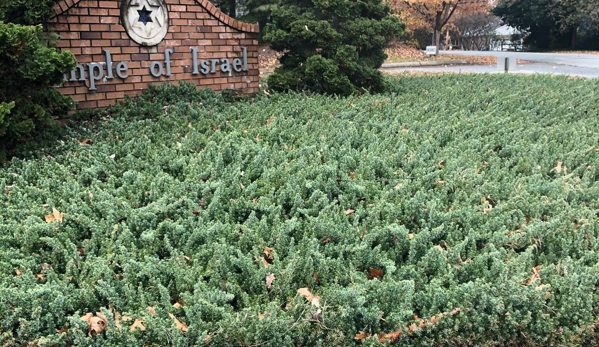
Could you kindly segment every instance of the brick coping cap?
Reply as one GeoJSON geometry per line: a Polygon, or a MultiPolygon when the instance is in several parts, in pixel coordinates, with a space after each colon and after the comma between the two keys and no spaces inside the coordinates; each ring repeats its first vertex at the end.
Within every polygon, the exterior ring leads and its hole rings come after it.
{"type": "MultiPolygon", "coordinates": [[[[224,24],[228,26],[243,32],[255,33],[259,33],[259,26],[255,24],[246,23],[233,18],[227,15],[221,11],[208,0],[193,0],[198,4],[209,12],[211,15],[224,24]]],[[[54,6],[55,14],[52,18],[62,14],[79,3],[82,0],[61,0],[54,6]]]]}

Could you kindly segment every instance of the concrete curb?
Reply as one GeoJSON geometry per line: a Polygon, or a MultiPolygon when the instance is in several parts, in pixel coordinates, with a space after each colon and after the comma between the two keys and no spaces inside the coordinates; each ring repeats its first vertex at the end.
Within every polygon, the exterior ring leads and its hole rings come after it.
{"type": "Polygon", "coordinates": [[[430,66],[451,65],[468,65],[472,63],[466,60],[444,60],[442,61],[430,61],[414,62],[392,63],[387,63],[382,65],[381,68],[391,68],[412,67],[430,66]]]}

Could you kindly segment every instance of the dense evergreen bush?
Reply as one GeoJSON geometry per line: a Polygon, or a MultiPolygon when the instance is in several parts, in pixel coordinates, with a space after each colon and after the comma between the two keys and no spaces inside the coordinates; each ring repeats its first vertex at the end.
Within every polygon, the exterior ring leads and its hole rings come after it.
{"type": "Polygon", "coordinates": [[[597,346],[599,254],[599,81],[537,76],[490,75],[454,76],[403,77],[393,84],[393,94],[342,98],[277,94],[250,102],[228,104],[215,92],[165,86],[100,113],[101,123],[82,123],[40,159],[14,159],[0,171],[0,346],[341,346],[393,344],[399,346],[597,346]],[[82,315],[104,313],[109,328],[94,336],[82,315]],[[144,331],[130,328],[136,319],[143,320],[144,331]],[[317,295],[318,306],[304,298],[317,295]]]}
{"type": "Polygon", "coordinates": [[[57,0],[3,0],[0,4],[0,21],[7,23],[12,23],[24,25],[35,25],[43,22],[51,16],[54,12],[53,8],[57,0]]]}
{"type": "Polygon", "coordinates": [[[74,104],[72,98],[63,96],[53,86],[63,82],[63,74],[69,71],[75,64],[74,56],[69,52],[60,52],[54,48],[52,36],[43,32],[41,26],[29,25],[42,21],[50,15],[54,1],[9,0],[0,4],[0,85],[0,162],[4,161],[7,155],[18,145],[31,140],[33,136],[44,137],[55,134],[59,124],[54,118],[65,116],[74,104]]]}
{"type": "Polygon", "coordinates": [[[59,125],[54,117],[63,116],[73,108],[74,103],[72,98],[64,96],[52,86],[63,82],[63,74],[71,69],[76,62],[71,52],[60,52],[41,43],[39,37],[42,31],[41,26],[23,26],[10,23],[6,24],[0,23],[0,85],[0,103],[3,107],[4,115],[0,120],[0,162],[7,152],[18,144],[30,139],[35,132],[50,132],[59,125]]]}
{"type": "Polygon", "coordinates": [[[404,27],[395,16],[389,16],[390,6],[380,0],[362,0],[358,1],[340,0],[283,0],[272,13],[272,22],[265,27],[264,41],[274,49],[285,53],[280,60],[281,64],[268,79],[268,87],[276,91],[292,90],[308,90],[313,92],[340,95],[348,95],[366,90],[379,93],[384,87],[382,74],[377,70],[386,59],[384,48],[389,41],[400,34],[404,27]]]}

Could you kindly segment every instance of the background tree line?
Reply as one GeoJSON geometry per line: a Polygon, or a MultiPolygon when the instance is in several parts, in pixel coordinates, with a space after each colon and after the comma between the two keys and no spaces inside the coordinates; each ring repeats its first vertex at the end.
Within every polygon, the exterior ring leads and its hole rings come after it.
{"type": "Polygon", "coordinates": [[[599,49],[599,0],[501,0],[492,11],[506,23],[522,31],[526,36],[525,43],[534,49],[599,49]]]}
{"type": "Polygon", "coordinates": [[[447,41],[458,45],[460,49],[477,50],[488,48],[491,40],[498,39],[495,30],[503,24],[513,27],[520,32],[519,37],[514,37],[513,41],[524,37],[524,45],[532,50],[569,49],[599,49],[599,0],[388,0],[394,11],[408,25],[403,39],[421,48],[432,43],[438,46],[447,46],[443,39],[451,38],[447,41]]]}

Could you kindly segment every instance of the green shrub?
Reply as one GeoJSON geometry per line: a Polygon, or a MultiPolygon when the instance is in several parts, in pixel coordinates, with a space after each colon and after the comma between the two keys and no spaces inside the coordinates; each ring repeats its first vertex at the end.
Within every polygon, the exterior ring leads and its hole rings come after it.
{"type": "Polygon", "coordinates": [[[3,23],[11,23],[25,25],[33,25],[42,23],[54,13],[54,5],[59,1],[55,0],[3,0],[0,4],[0,18],[3,23]]]}
{"type": "Polygon", "coordinates": [[[104,111],[101,122],[82,122],[40,159],[13,159],[0,173],[0,345],[5,346],[307,346],[381,346],[378,337],[402,330],[393,346],[597,346],[599,259],[599,81],[536,76],[490,75],[445,75],[424,77],[402,76],[392,83],[394,93],[337,98],[289,93],[256,98],[254,102],[227,103],[215,92],[163,86],[104,111]],[[89,312],[105,312],[109,329],[96,336],[88,336],[90,326],[79,318],[89,312]],[[146,332],[129,330],[133,321],[115,323],[115,312],[144,321],[146,332]],[[317,308],[296,291],[305,287],[320,298],[317,308]],[[170,314],[190,328],[181,333],[170,314]],[[63,221],[52,221],[54,208],[62,214],[63,221]],[[269,289],[265,278],[272,274],[276,276],[269,289]]]}
{"type": "Polygon", "coordinates": [[[396,17],[389,15],[390,7],[379,0],[351,1],[345,0],[330,1],[316,0],[284,0],[272,13],[272,22],[265,27],[264,41],[272,48],[285,53],[280,60],[281,64],[268,79],[268,87],[275,91],[298,90],[306,90],[318,93],[345,95],[366,91],[379,92],[384,89],[383,75],[377,70],[387,58],[384,52],[385,45],[400,34],[404,27],[396,17]]]}
{"type": "Polygon", "coordinates": [[[54,48],[48,47],[40,42],[41,26],[23,26],[11,23],[0,23],[0,86],[0,104],[4,105],[11,104],[11,108],[3,107],[2,111],[3,115],[0,119],[0,162],[18,144],[31,140],[36,133],[52,134],[59,124],[54,118],[64,116],[75,106],[72,98],[64,96],[52,86],[62,83],[64,74],[76,65],[74,57],[70,52],[61,52],[54,48]]]}

